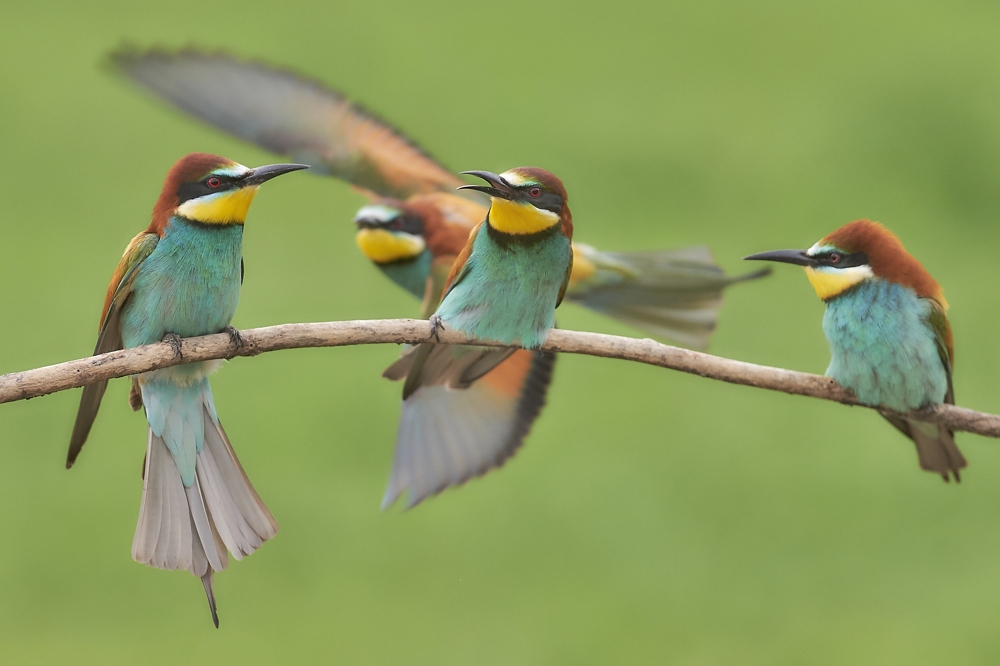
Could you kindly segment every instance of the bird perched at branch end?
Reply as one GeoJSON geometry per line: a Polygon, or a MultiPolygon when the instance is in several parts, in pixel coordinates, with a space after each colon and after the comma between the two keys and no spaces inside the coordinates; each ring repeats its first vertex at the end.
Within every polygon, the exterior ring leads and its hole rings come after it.
{"type": "MultiPolygon", "coordinates": [[[[244,222],[254,197],[262,183],[280,175],[308,167],[296,164],[278,164],[252,169],[213,154],[195,153],[184,157],[171,168],[154,209],[150,226],[130,242],[112,278],[106,297],[95,354],[169,340],[180,353],[180,338],[227,331],[238,341],[238,333],[229,326],[236,309],[243,275],[242,242],[244,222]]],[[[134,410],[145,406],[148,428],[142,502],[132,550],[134,560],[163,569],[186,569],[202,580],[216,628],[218,621],[212,575],[228,566],[227,548],[237,560],[249,554],[277,533],[278,525],[244,473],[216,413],[208,377],[222,361],[203,361],[142,373],[134,378],[129,401],[134,410]]],[[[107,385],[107,380],[85,386],[70,443],[66,468],[72,467],[88,436],[107,385]]]]}
{"type": "MultiPolygon", "coordinates": [[[[946,316],[947,304],[940,286],[915,258],[906,251],[898,238],[881,224],[860,219],[835,230],[807,250],[781,250],[750,255],[744,259],[783,262],[802,266],[818,296],[827,304],[822,326],[831,350],[831,361],[825,374],[852,391],[863,404],[905,412],[940,403],[954,404],[952,373],[954,352],[951,328],[946,316]]],[[[952,432],[944,426],[886,415],[887,420],[915,443],[921,468],[960,481],[959,471],[968,465],[955,443],[952,432]]]]}

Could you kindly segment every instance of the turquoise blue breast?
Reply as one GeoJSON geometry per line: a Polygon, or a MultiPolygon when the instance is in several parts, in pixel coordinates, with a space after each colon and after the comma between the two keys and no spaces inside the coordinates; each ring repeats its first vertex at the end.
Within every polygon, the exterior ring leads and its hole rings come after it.
{"type": "Polygon", "coordinates": [[[437,311],[446,324],[474,336],[534,348],[540,345],[554,324],[554,309],[571,257],[570,241],[560,233],[553,233],[536,242],[528,243],[505,236],[510,242],[495,242],[485,223],[477,233],[464,275],[449,292],[437,311]]]}
{"type": "Polygon", "coordinates": [[[386,264],[377,264],[387,277],[419,299],[423,299],[425,292],[427,280],[431,270],[432,258],[430,251],[425,249],[422,253],[412,260],[395,262],[386,264]]]}
{"type": "Polygon", "coordinates": [[[193,223],[173,217],[170,224],[154,250],[138,269],[133,286],[133,292],[123,310],[121,320],[123,341],[126,348],[159,341],[167,333],[189,336],[217,333],[230,324],[238,303],[241,283],[242,225],[210,226],[193,223]]]}
{"type": "Polygon", "coordinates": [[[879,279],[869,279],[844,294],[829,301],[823,321],[823,329],[831,349],[831,361],[826,374],[854,392],[862,403],[880,405],[899,411],[908,411],[943,401],[948,385],[946,369],[939,355],[934,331],[928,322],[931,306],[926,300],[918,297],[913,290],[879,279]]]}

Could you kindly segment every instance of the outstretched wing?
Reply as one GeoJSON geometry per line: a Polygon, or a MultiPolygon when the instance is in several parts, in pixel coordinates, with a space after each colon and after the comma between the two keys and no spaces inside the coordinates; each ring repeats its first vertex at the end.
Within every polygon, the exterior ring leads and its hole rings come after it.
{"type": "MultiPolygon", "coordinates": [[[[122,309],[132,291],[132,284],[141,264],[153,251],[158,243],[159,237],[154,233],[143,232],[136,236],[129,244],[113,276],[109,286],[102,315],[100,331],[94,354],[101,354],[121,349],[123,345],[120,324],[120,317],[122,309]]],[[[107,379],[99,382],[85,386],[70,442],[66,466],[72,467],[86,440],[98,411],[107,386],[107,379]]]]}
{"type": "Polygon", "coordinates": [[[417,193],[452,190],[463,183],[403,134],[333,89],[294,73],[259,62],[240,60],[224,53],[209,53],[190,48],[174,52],[159,49],[141,50],[125,47],[108,55],[112,68],[146,88],[153,94],[209,124],[252,143],[310,166],[312,172],[329,174],[382,196],[404,198],[417,193]]]}
{"type": "Polygon", "coordinates": [[[403,402],[391,475],[382,506],[386,508],[407,491],[407,509],[448,487],[458,485],[501,466],[519,449],[545,403],[555,360],[555,354],[518,350],[494,369],[466,389],[456,390],[443,385],[423,386],[403,402]]]}

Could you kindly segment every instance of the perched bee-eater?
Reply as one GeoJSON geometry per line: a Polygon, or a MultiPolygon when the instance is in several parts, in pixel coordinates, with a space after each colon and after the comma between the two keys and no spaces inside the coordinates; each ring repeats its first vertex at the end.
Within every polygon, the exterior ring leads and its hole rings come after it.
{"type": "MultiPolygon", "coordinates": [[[[148,228],[130,242],[112,278],[106,296],[95,355],[169,339],[179,351],[179,338],[227,331],[239,336],[229,325],[237,306],[243,273],[242,252],[243,224],[259,185],[279,175],[308,167],[296,164],[278,164],[251,169],[219,156],[197,153],[186,155],[169,171],[148,228]]],[[[221,365],[221,361],[203,361],[153,371],[134,376],[129,401],[133,409],[145,408],[148,430],[142,501],[131,554],[136,561],[163,569],[186,569],[202,580],[215,625],[219,626],[213,587],[213,573],[228,567],[227,548],[237,560],[251,553],[276,534],[279,526],[255,491],[242,468],[216,413],[207,376],[221,365]]],[[[106,380],[85,387],[69,447],[67,467],[72,467],[88,436],[107,385],[106,380]]]]}
{"type": "MultiPolygon", "coordinates": [[[[498,174],[482,171],[465,172],[483,179],[489,184],[464,186],[487,193],[492,199],[487,217],[472,233],[446,279],[443,299],[431,317],[432,326],[456,329],[470,336],[533,349],[540,347],[554,323],[554,314],[564,295],[572,267],[573,256],[571,245],[573,226],[565,188],[556,176],[540,168],[520,167],[498,174]]],[[[399,437],[440,437],[434,406],[442,390],[463,391],[515,353],[513,349],[423,343],[411,349],[384,372],[389,379],[405,379],[399,437]]],[[[426,459],[409,472],[419,480],[421,475],[448,481],[465,473],[461,451],[441,460],[426,459]]],[[[397,455],[408,447],[397,446],[397,455]]]]}
{"type": "MultiPolygon", "coordinates": [[[[745,259],[774,261],[802,265],[818,296],[827,304],[822,326],[831,350],[831,361],[825,374],[852,391],[863,404],[905,412],[940,403],[955,404],[952,384],[953,342],[942,288],[889,230],[877,223],[861,219],[841,227],[806,250],[782,250],[751,255],[745,259]]],[[[891,416],[885,418],[915,443],[921,468],[941,475],[946,482],[952,474],[957,482],[967,462],[955,444],[952,432],[944,426],[891,416]]]]}
{"type": "MultiPolygon", "coordinates": [[[[488,211],[481,194],[474,191],[454,192],[465,181],[436,161],[403,134],[323,84],[268,65],[190,49],[179,51],[121,49],[110,56],[112,67],[163,100],[228,133],[311,166],[311,173],[333,176],[350,183],[371,200],[355,217],[357,245],[384,274],[422,301],[424,318],[437,310],[449,271],[488,211]]],[[[422,420],[418,429],[400,429],[385,507],[406,490],[410,506],[447,487],[456,485],[504,463],[520,446],[544,404],[553,369],[554,355],[519,350],[463,392],[428,385],[420,394],[422,420]]],[[[735,277],[725,275],[706,248],[620,253],[609,253],[576,243],[572,271],[566,289],[566,299],[655,334],[695,348],[705,348],[715,327],[724,287],[768,274],[768,270],[735,277]]],[[[415,409],[414,399],[404,404],[404,416],[415,409]]]]}

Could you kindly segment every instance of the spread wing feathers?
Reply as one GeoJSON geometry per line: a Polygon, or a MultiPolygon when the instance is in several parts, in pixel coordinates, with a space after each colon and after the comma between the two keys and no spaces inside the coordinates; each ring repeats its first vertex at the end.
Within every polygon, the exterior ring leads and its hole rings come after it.
{"type": "Polygon", "coordinates": [[[449,487],[458,485],[500,466],[518,450],[545,403],[555,360],[554,354],[519,350],[466,390],[451,390],[443,385],[423,386],[404,401],[394,457],[392,473],[382,504],[383,509],[393,504],[405,491],[409,495],[405,506],[409,508],[449,487]]]}
{"type": "Polygon", "coordinates": [[[403,392],[403,401],[408,398],[420,387],[437,385],[452,389],[464,389],[493,369],[517,350],[510,348],[494,348],[466,345],[447,345],[432,343],[423,343],[405,351],[401,358],[383,372],[383,377],[394,380],[406,379],[403,392]]]}
{"type": "Polygon", "coordinates": [[[163,438],[149,431],[142,501],[132,552],[135,561],[164,569],[186,569],[196,576],[204,577],[228,567],[227,548],[237,560],[249,554],[277,533],[278,525],[247,479],[220,424],[216,423],[205,406],[202,411],[204,418],[204,446],[197,456],[196,475],[190,486],[185,487],[173,456],[163,438]]]}
{"type": "Polygon", "coordinates": [[[697,349],[705,349],[716,326],[723,290],[733,284],[767,276],[770,268],[738,276],[728,276],[715,263],[708,248],[697,247],[674,250],[622,253],[602,252],[583,244],[575,244],[573,271],[566,294],[567,299],[651,333],[697,349]]]}
{"type": "MultiPolygon", "coordinates": [[[[123,345],[120,324],[120,317],[122,309],[132,291],[133,281],[142,263],[153,251],[157,245],[159,238],[156,234],[143,232],[136,236],[129,244],[113,276],[107,292],[98,340],[93,355],[101,354],[122,349],[123,345]]],[[[85,386],[83,392],[68,451],[66,468],[72,467],[88,436],[107,386],[107,379],[99,382],[85,386]]]]}
{"type": "MultiPolygon", "coordinates": [[[[947,482],[952,475],[956,481],[960,481],[959,471],[967,466],[967,462],[954,441],[954,433],[945,426],[890,416],[884,416],[888,421],[913,441],[917,448],[919,463],[922,469],[940,474],[947,482]]],[[[945,404],[954,404],[954,392],[952,382],[952,367],[954,355],[951,329],[942,304],[934,299],[928,299],[931,309],[928,322],[935,334],[939,355],[947,373],[948,387],[944,400],[945,404]]]]}
{"type": "Polygon", "coordinates": [[[112,68],[146,88],[158,97],[205,122],[238,137],[312,167],[312,171],[326,173],[383,196],[405,198],[415,193],[454,189],[463,183],[457,176],[449,172],[403,134],[336,91],[300,75],[259,62],[241,60],[221,52],[209,53],[190,48],[174,52],[158,49],[143,51],[126,46],[108,55],[112,68]]]}

